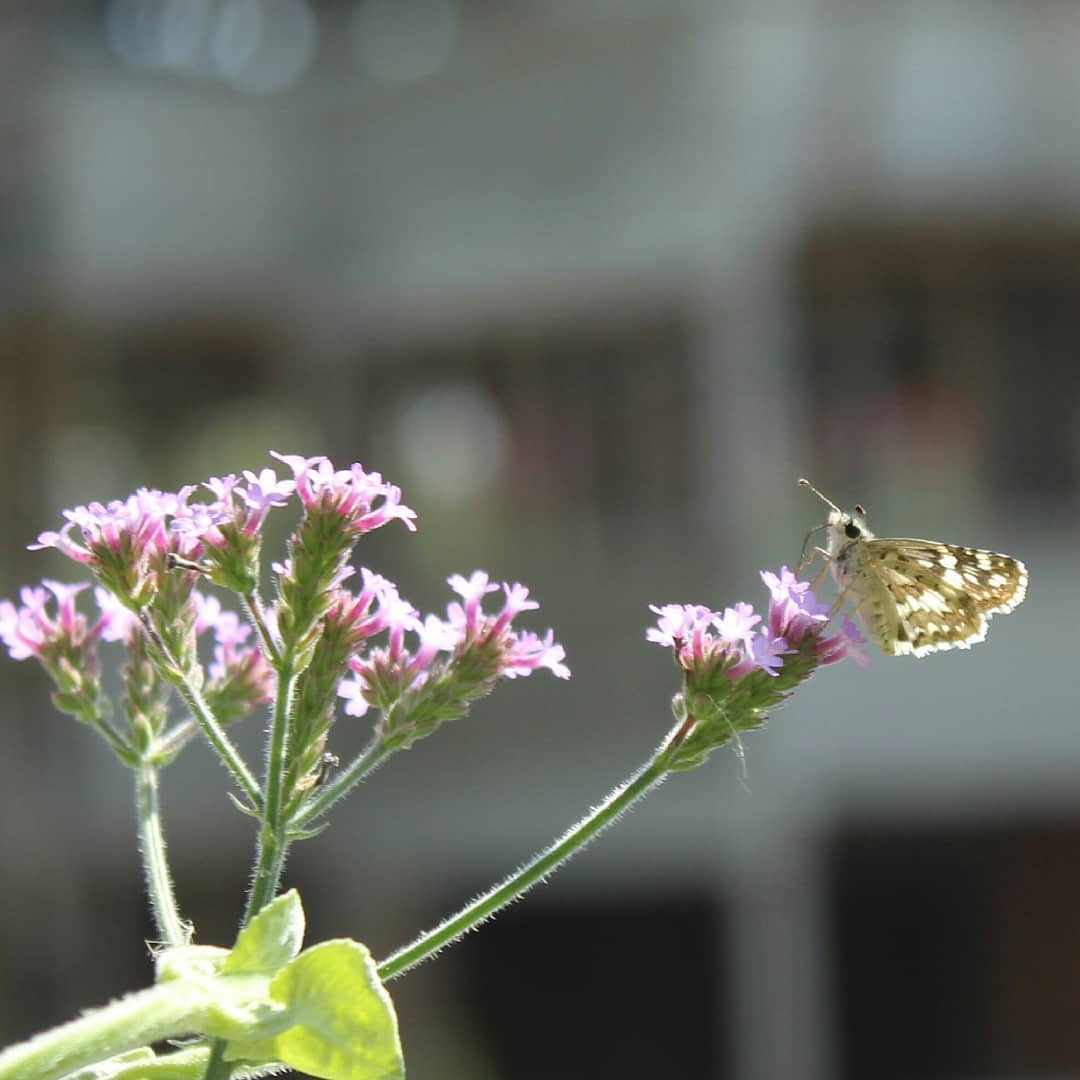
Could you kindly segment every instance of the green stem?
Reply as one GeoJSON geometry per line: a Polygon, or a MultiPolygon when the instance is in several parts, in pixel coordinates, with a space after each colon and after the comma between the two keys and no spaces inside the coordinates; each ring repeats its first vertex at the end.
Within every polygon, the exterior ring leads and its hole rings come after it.
{"type": "Polygon", "coordinates": [[[193,685],[176,662],[164,641],[153,625],[149,615],[143,612],[140,620],[145,633],[161,656],[164,666],[162,673],[177,689],[202,728],[207,738],[237,782],[255,807],[261,806],[261,794],[256,781],[209,708],[198,689],[193,685]]]}
{"type": "Polygon", "coordinates": [[[189,944],[189,931],[179,912],[168,864],[158,797],[158,773],[155,766],[143,763],[136,771],[136,795],[140,846],[149,897],[161,943],[171,947],[189,944]]]}
{"type": "Polygon", "coordinates": [[[108,720],[104,716],[98,715],[92,722],[121,760],[130,762],[132,754],[132,749],[130,745],[108,720]]]}
{"type": "Polygon", "coordinates": [[[275,896],[288,847],[286,824],[283,820],[284,793],[283,789],[287,763],[288,739],[292,702],[296,680],[292,657],[284,657],[279,675],[267,757],[265,783],[265,801],[256,859],[243,926],[275,896]]]}
{"type": "Polygon", "coordinates": [[[163,1009],[167,1009],[168,994],[160,988],[152,988],[111,1003],[106,1008],[89,1012],[78,1019],[43,1033],[28,1041],[11,1047],[0,1054],[0,1080],[52,1080],[121,1052],[142,1046],[159,1037],[162,1030],[170,1032],[170,1025],[159,1023],[163,1009]]]}
{"type": "Polygon", "coordinates": [[[232,1065],[224,1060],[224,1055],[227,1045],[226,1039],[216,1039],[212,1044],[209,1058],[203,1080],[228,1080],[232,1072],[232,1065]]]}
{"type": "Polygon", "coordinates": [[[198,725],[194,718],[180,722],[155,741],[151,751],[156,761],[163,762],[169,762],[199,731],[198,725]]]}
{"type": "Polygon", "coordinates": [[[626,809],[660,783],[667,774],[673,753],[693,726],[693,718],[687,717],[676,726],[649,760],[629,779],[612,791],[604,801],[523,867],[467,905],[457,914],[445,920],[378,964],[378,976],[384,981],[397,977],[471,930],[545,878],[619,817],[626,809]]]}
{"type": "Polygon", "coordinates": [[[375,769],[391,753],[391,748],[385,740],[378,736],[332,781],[323,786],[302,808],[292,823],[300,828],[324,813],[367,775],[375,769]]]}
{"type": "Polygon", "coordinates": [[[258,783],[214,716],[200,692],[183,676],[176,686],[207,738],[254,807],[262,806],[262,796],[258,783]]]}
{"type": "MultiPolygon", "coordinates": [[[[55,1080],[126,1052],[202,1030],[220,1011],[207,996],[203,980],[197,978],[166,983],[128,995],[0,1052],[0,1080],[55,1080]]],[[[266,999],[267,990],[253,985],[250,994],[239,993],[235,1002],[237,1016],[245,1008],[253,1017],[266,999]]]]}
{"type": "Polygon", "coordinates": [[[261,640],[266,657],[273,666],[277,667],[281,661],[280,651],[268,627],[262,605],[257,592],[246,595],[241,595],[241,601],[248,615],[250,621],[255,628],[261,640]]]}

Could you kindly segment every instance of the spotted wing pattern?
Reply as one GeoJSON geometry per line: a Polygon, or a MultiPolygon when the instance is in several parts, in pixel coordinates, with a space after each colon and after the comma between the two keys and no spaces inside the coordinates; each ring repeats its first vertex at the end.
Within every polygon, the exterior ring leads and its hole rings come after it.
{"type": "Polygon", "coordinates": [[[921,656],[948,648],[967,648],[985,638],[988,619],[994,614],[1011,612],[1025,597],[1027,584],[1027,569],[1016,559],[998,553],[923,540],[862,537],[852,542],[846,555],[842,585],[853,596],[855,607],[876,644],[889,654],[921,656]]]}

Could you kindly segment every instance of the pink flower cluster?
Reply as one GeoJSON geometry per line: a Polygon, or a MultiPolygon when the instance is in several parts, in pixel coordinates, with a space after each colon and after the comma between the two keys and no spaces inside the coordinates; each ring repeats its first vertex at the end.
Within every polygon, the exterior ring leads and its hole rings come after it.
{"type": "Polygon", "coordinates": [[[16,659],[81,648],[94,664],[93,641],[132,639],[146,620],[150,633],[179,635],[170,648],[178,655],[205,633],[214,633],[213,660],[207,664],[207,694],[233,710],[270,700],[275,686],[274,666],[288,660],[305,666],[307,720],[313,733],[321,729],[324,697],[344,696],[348,714],[361,715],[373,704],[388,710],[403,696],[438,683],[439,710],[452,709],[488,691],[498,677],[514,678],[544,667],[562,679],[570,674],[550,629],[544,637],[512,627],[515,617],[538,606],[522,584],[503,584],[503,606],[491,615],[482,610],[483,597],[499,589],[483,572],[449,579],[460,600],[449,605],[445,618],[420,615],[389,580],[364,568],[359,593],[343,585],[355,572],[347,562],[358,536],[396,520],[414,531],[415,511],[402,504],[400,489],[357,464],[338,470],[328,458],[273,453],[293,474],[281,479],[272,468],[216,477],[173,493],[142,489],[126,499],[65,510],[62,530],[42,533],[31,549],[54,548],[92,572],[104,588],[94,590],[102,613],[92,626],[75,609],[75,596],[86,584],[66,586],[53,582],[22,593],[22,606],[0,603],[0,638],[16,659]],[[265,610],[257,597],[262,527],[271,509],[287,505],[295,495],[305,511],[289,543],[289,556],[272,564],[278,576],[278,601],[265,610]],[[261,617],[260,642],[238,615],[192,587],[195,581],[209,581],[240,594],[261,617]],[[53,615],[46,610],[54,597],[59,610],[53,615]],[[386,634],[383,646],[371,644],[378,634],[386,634]]]}
{"type": "Polygon", "coordinates": [[[136,625],[136,618],[104,589],[96,588],[94,592],[100,611],[92,625],[76,608],[76,596],[90,585],[86,582],[71,585],[45,579],[41,586],[20,589],[20,607],[7,600],[0,600],[0,638],[14,660],[33,658],[46,661],[54,651],[77,652],[96,640],[113,641],[126,639],[136,625]],[[50,610],[55,603],[55,614],[50,610]]]}
{"type": "Polygon", "coordinates": [[[330,460],[321,456],[312,458],[271,452],[273,456],[293,470],[295,489],[303,505],[309,512],[314,510],[331,511],[345,522],[349,531],[355,534],[371,531],[393,520],[399,520],[411,531],[415,531],[415,511],[400,503],[400,488],[383,481],[381,474],[366,472],[358,462],[346,470],[336,470],[330,460]]]}
{"type": "Polygon", "coordinates": [[[646,639],[674,649],[678,663],[686,672],[719,671],[733,681],[758,670],[776,678],[784,667],[785,657],[797,653],[820,666],[850,656],[862,663],[866,657],[858,647],[865,642],[852,620],[845,618],[838,633],[826,635],[830,609],[818,601],[808,583],[799,581],[786,566],[777,574],[763,570],[761,576],[770,593],[769,613],[763,621],[750,604],[740,602],[720,613],[704,606],[671,604],[650,607],[658,615],[657,626],[647,629],[646,639]]]}
{"type": "MultiPolygon", "coordinates": [[[[434,680],[467,669],[469,674],[461,674],[464,683],[487,684],[500,677],[515,678],[545,667],[558,678],[570,678],[563,647],[555,642],[551,628],[542,638],[530,631],[511,628],[517,614],[538,608],[524,585],[503,583],[504,603],[496,614],[483,613],[482,598],[500,588],[481,570],[468,577],[453,575],[447,581],[462,600],[449,603],[445,620],[431,613],[421,620],[419,612],[394,594],[394,604],[384,606],[388,639],[386,647],[353,657],[349,664],[353,674],[340,682],[339,695],[347,700],[344,712],[360,717],[372,705],[383,706],[410,693],[419,693],[434,680]],[[418,640],[414,651],[406,647],[406,633],[414,634],[418,640]],[[447,660],[439,662],[440,654],[446,654],[447,660]]],[[[461,685],[460,692],[469,697],[474,685],[461,685]]]]}

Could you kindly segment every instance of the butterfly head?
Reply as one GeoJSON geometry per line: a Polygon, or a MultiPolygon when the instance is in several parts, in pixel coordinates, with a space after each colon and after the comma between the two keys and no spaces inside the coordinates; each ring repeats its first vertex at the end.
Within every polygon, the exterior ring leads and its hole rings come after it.
{"type": "Polygon", "coordinates": [[[843,510],[820,492],[808,480],[800,479],[798,484],[807,488],[820,498],[830,509],[827,523],[823,526],[828,532],[828,554],[833,557],[847,546],[860,540],[873,538],[873,534],[866,525],[866,510],[857,503],[852,514],[843,510]]]}

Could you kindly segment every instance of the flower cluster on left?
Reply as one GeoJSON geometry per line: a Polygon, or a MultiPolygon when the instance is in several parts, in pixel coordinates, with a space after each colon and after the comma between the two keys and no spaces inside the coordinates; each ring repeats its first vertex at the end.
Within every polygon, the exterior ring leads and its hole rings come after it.
{"type": "MultiPolygon", "coordinates": [[[[64,512],[64,528],[42,533],[31,549],[55,548],[93,576],[93,615],[79,611],[79,595],[89,588],[91,581],[66,584],[49,580],[21,590],[18,604],[0,600],[0,638],[14,659],[38,659],[55,684],[54,703],[59,709],[98,729],[125,763],[132,765],[149,760],[161,766],[173,757],[198,727],[186,718],[170,729],[170,690],[177,685],[194,696],[220,727],[273,700],[276,677],[273,667],[256,642],[251,627],[195,585],[206,574],[202,562],[209,545],[206,537],[182,526],[196,511],[189,503],[194,487],[175,494],[142,488],[124,500],[84,505],[64,512]],[[119,714],[102,690],[99,644],[119,643],[123,651],[123,695],[119,714]]],[[[270,507],[255,477],[237,492],[256,528],[270,507]]],[[[275,504],[282,506],[292,487],[290,482],[275,482],[275,504]]],[[[221,502],[199,508],[220,520],[221,502]]],[[[249,556],[258,549],[247,543],[249,556]]]]}
{"type": "Polygon", "coordinates": [[[444,616],[422,614],[402,598],[395,583],[364,567],[357,575],[349,560],[361,536],[393,521],[415,531],[415,512],[402,503],[400,489],[357,463],[340,470],[327,458],[274,453],[285,475],[270,468],[219,477],[174,492],[140,489],[125,499],[67,509],[62,529],[42,533],[31,549],[55,549],[79,565],[92,580],[69,584],[49,580],[21,590],[18,602],[0,601],[0,638],[13,658],[39,660],[54,684],[56,707],[99,730],[126,765],[165,765],[201,726],[241,789],[243,806],[278,832],[294,838],[385,757],[461,714],[502,677],[516,677],[544,667],[562,679],[569,675],[561,645],[512,625],[519,614],[537,606],[524,586],[505,583],[500,609],[485,614],[481,601],[498,587],[482,572],[448,579],[457,597],[444,616]],[[274,739],[262,782],[256,780],[233,747],[225,728],[261,706],[272,705],[274,739]],[[301,511],[284,558],[272,564],[276,595],[268,603],[260,596],[263,527],[270,511],[291,505],[301,511]],[[376,711],[372,741],[363,755],[340,771],[325,745],[339,709],[349,717],[376,711]],[[107,642],[122,647],[123,693],[118,707],[104,694],[99,650],[107,642]],[[188,705],[187,715],[174,716],[173,689],[188,705]],[[234,594],[240,610],[229,610],[220,597],[234,594]]]}
{"type": "Polygon", "coordinates": [[[416,516],[397,487],[357,463],[340,470],[327,458],[273,453],[280,467],[218,477],[172,492],[141,489],[124,499],[66,509],[62,529],[42,533],[31,549],[53,549],[77,564],[84,578],[71,584],[48,579],[0,603],[0,640],[15,660],[36,659],[52,679],[56,707],[98,731],[134,775],[139,846],[160,944],[157,986],[0,1053],[0,1076],[61,1077],[108,1057],[99,1075],[188,1076],[210,1080],[278,1074],[285,1065],[318,1076],[361,1080],[404,1076],[395,1018],[372,956],[356,941],[323,942],[301,952],[303,912],[296,894],[278,895],[289,846],[321,829],[320,816],[389,756],[463,714],[501,680],[545,669],[561,679],[570,675],[552,631],[540,636],[515,625],[536,603],[521,583],[493,583],[483,571],[449,577],[453,598],[442,615],[420,613],[385,576],[351,562],[362,536],[394,521],[414,532],[416,516]],[[236,783],[234,802],[256,821],[255,851],[242,929],[232,952],[192,943],[193,927],[182,917],[168,865],[158,794],[159,772],[201,730],[236,783]],[[262,772],[257,777],[232,741],[230,725],[265,705],[269,712],[262,772]],[[264,526],[271,511],[291,506],[298,515],[283,556],[269,564],[274,596],[262,597],[264,526]],[[366,747],[344,765],[327,747],[338,716],[372,727],[366,747]],[[122,688],[115,701],[101,665],[107,645],[115,646],[122,688]],[[182,1049],[158,1056],[147,1043],[189,1037],[182,1049]]]}

